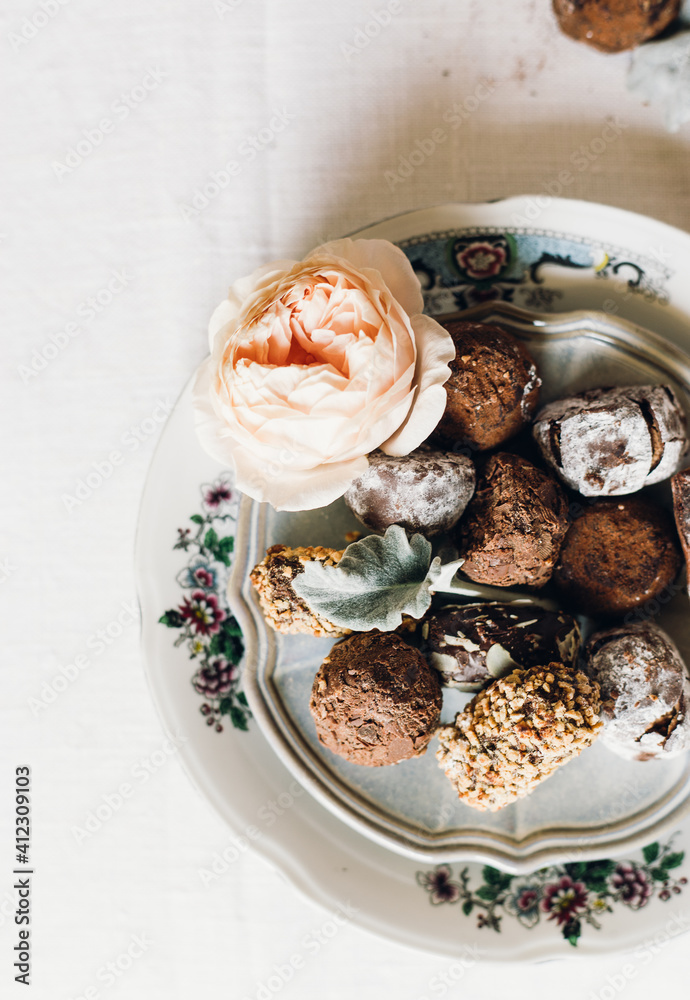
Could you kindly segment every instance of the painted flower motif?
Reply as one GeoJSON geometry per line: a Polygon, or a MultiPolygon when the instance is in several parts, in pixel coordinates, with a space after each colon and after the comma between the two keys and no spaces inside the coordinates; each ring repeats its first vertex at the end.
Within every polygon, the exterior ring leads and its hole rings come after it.
{"type": "Polygon", "coordinates": [[[200,588],[206,591],[216,591],[218,574],[216,569],[203,555],[197,555],[178,573],[176,580],[183,589],[192,588],[200,588]]]}
{"type": "Polygon", "coordinates": [[[653,884],[645,872],[629,863],[619,863],[610,877],[611,886],[617,897],[626,905],[636,910],[646,905],[653,893],[653,884]]]}
{"type": "Polygon", "coordinates": [[[189,598],[185,596],[179,610],[181,617],[190,624],[197,634],[208,635],[217,633],[220,629],[220,624],[226,617],[226,612],[218,606],[218,597],[214,594],[206,593],[200,589],[193,592],[189,598]]]}
{"type": "Polygon", "coordinates": [[[451,871],[447,865],[442,865],[431,872],[426,873],[418,872],[417,877],[418,883],[430,893],[430,900],[433,904],[450,903],[456,902],[460,896],[460,887],[450,879],[451,871]]]}
{"type": "Polygon", "coordinates": [[[515,882],[510,893],[504,901],[504,907],[509,914],[516,917],[525,926],[531,929],[539,920],[539,906],[541,894],[541,887],[538,883],[526,882],[515,882]]]}
{"type": "Polygon", "coordinates": [[[216,657],[208,662],[205,666],[200,667],[192,679],[193,686],[197,692],[207,698],[214,699],[229,694],[238,675],[238,667],[222,657],[216,657]]]}
{"type": "Polygon", "coordinates": [[[546,885],[540,907],[542,911],[549,914],[549,920],[555,919],[559,925],[565,924],[577,914],[586,911],[588,891],[583,882],[574,882],[569,876],[563,875],[558,882],[546,885]]]}
{"type": "Polygon", "coordinates": [[[267,501],[280,510],[307,510],[327,505],[343,495],[350,483],[368,468],[367,454],[380,447],[388,455],[405,455],[420,445],[436,426],[445,408],[448,363],[456,356],[451,336],[434,320],[424,314],[420,284],[404,252],[384,240],[345,240],[324,244],[301,261],[276,261],[237,281],[210,321],[211,357],[200,367],[193,392],[196,422],[201,445],[216,459],[234,467],[236,487],[254,499],[267,501]]]}
{"type": "Polygon", "coordinates": [[[231,476],[226,473],[217,478],[212,484],[204,484],[201,488],[202,501],[201,507],[205,515],[215,518],[235,513],[235,506],[239,498],[237,491],[233,487],[233,481],[231,476]]]}
{"type": "Polygon", "coordinates": [[[466,273],[470,277],[476,280],[482,280],[490,278],[500,273],[506,262],[507,258],[506,252],[502,247],[479,242],[472,244],[458,254],[457,260],[459,265],[466,273]]]}

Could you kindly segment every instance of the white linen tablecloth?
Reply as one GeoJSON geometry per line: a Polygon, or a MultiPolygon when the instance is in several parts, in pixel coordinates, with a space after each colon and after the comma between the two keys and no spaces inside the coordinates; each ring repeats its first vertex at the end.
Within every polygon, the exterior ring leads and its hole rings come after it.
{"type": "MultiPolygon", "coordinates": [[[[690,231],[690,126],[673,137],[663,131],[659,109],[643,106],[624,89],[629,55],[605,56],[559,35],[547,0],[120,0],[5,0],[0,11],[2,194],[0,241],[3,346],[0,583],[2,634],[0,685],[0,995],[74,1000],[96,987],[102,996],[139,1000],[254,997],[272,972],[325,917],[250,851],[211,889],[200,884],[198,868],[227,841],[227,830],[190,785],[174,757],[154,773],[99,832],[78,845],[71,831],[98,802],[162,745],[161,728],[144,681],[134,607],[133,541],[143,480],[165,413],[206,351],[206,322],[232,279],[273,258],[302,254],[313,246],[393,214],[450,200],[475,201],[548,190],[564,169],[573,177],[561,194],[637,210],[690,231]],[[12,955],[16,929],[10,917],[14,828],[11,796],[14,768],[32,766],[35,863],[32,991],[13,982],[12,955]],[[94,654],[94,667],[43,713],[31,713],[28,700],[56,670],[84,650],[89,638],[120,616],[123,632],[94,654]],[[125,458],[101,486],[75,505],[65,501],[89,471],[119,447],[125,458]],[[583,169],[573,169],[574,157],[613,121],[616,137],[583,169]],[[138,957],[107,986],[97,972],[130,948],[138,957]],[[471,95],[476,109],[453,126],[453,109],[471,95]],[[411,150],[428,150],[413,170],[400,170],[411,150]],[[378,33],[365,27],[383,10],[391,15],[378,33]],[[219,191],[209,198],[202,191],[215,176],[219,191]],[[435,129],[444,127],[446,139],[428,144],[435,129]]],[[[348,924],[280,993],[285,999],[442,996],[437,976],[452,963],[376,939],[348,924]]],[[[529,967],[476,965],[446,995],[470,998],[611,996],[625,960],[617,956],[529,967]]],[[[624,985],[629,999],[687,983],[687,940],[679,939],[624,985]]]]}

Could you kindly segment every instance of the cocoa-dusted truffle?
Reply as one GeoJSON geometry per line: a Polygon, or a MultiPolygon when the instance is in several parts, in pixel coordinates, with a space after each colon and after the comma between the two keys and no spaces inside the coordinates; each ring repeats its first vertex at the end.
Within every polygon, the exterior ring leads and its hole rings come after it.
{"type": "Polygon", "coordinates": [[[545,459],[568,485],[586,496],[610,496],[634,493],[643,487],[666,479],[674,472],[688,445],[685,427],[685,415],[675,394],[669,386],[646,385],[595,389],[548,404],[539,411],[535,419],[533,434],[545,459]]]}
{"type": "Polygon", "coordinates": [[[576,40],[585,42],[604,52],[618,52],[633,48],[656,36],[678,16],[682,0],[553,0],[553,8],[563,32],[576,40]]]}
{"type": "Polygon", "coordinates": [[[677,473],[671,480],[673,496],[674,513],[676,525],[685,558],[687,569],[687,586],[690,595],[690,467],[677,473]]]}
{"type": "Polygon", "coordinates": [[[359,633],[339,642],[332,649],[315,676],[310,704],[319,741],[335,753],[354,763],[369,766],[383,766],[421,755],[425,750],[439,722],[442,697],[440,681],[420,652],[394,633],[359,633]]]}
{"type": "Polygon", "coordinates": [[[499,586],[527,585],[539,588],[549,580],[568,526],[566,496],[556,481],[523,458],[509,453],[499,453],[489,459],[479,480],[476,492],[460,525],[461,533],[459,544],[464,561],[462,572],[475,582],[499,586]]]}
{"type": "Polygon", "coordinates": [[[422,447],[405,456],[393,457],[377,451],[369,455],[369,469],[351,484],[344,496],[345,501],[359,520],[373,530],[384,531],[390,524],[399,524],[409,531],[430,536],[451,529],[463,513],[474,491],[475,473],[472,461],[463,455],[422,447]]]}
{"type": "Polygon", "coordinates": [[[682,560],[672,520],[666,511],[658,505],[635,498],[596,500],[572,523],[565,538],[553,577],[563,599],[570,607],[589,615],[623,615],[660,594],[675,578],[680,569],[682,560]]]}
{"type": "Polygon", "coordinates": [[[498,446],[519,432],[529,421],[536,407],[541,383],[535,363],[524,345],[509,333],[494,325],[456,320],[450,320],[443,323],[453,339],[456,349],[455,359],[450,362],[451,376],[445,384],[447,402],[444,414],[433,437],[450,444],[465,444],[474,449],[483,450],[498,446]]]}
{"type": "Polygon", "coordinates": [[[513,672],[497,680],[477,695],[455,719],[455,725],[440,728],[437,733],[441,746],[435,755],[462,801],[477,809],[495,811],[528,794],[542,781],[593,743],[601,726],[597,714],[599,710],[599,688],[585,674],[558,663],[513,672]]]}
{"type": "Polygon", "coordinates": [[[460,605],[448,605],[428,616],[422,627],[422,635],[426,635],[429,661],[441,674],[445,684],[466,691],[477,691],[493,680],[509,673],[517,667],[526,668],[557,660],[570,665],[575,663],[580,645],[580,631],[575,618],[563,612],[551,612],[534,603],[483,603],[460,605]]]}
{"type": "Polygon", "coordinates": [[[257,591],[261,607],[266,621],[275,631],[285,634],[307,633],[316,636],[329,636],[336,637],[349,634],[350,630],[338,627],[311,611],[304,601],[293,591],[292,582],[297,575],[303,573],[306,562],[317,561],[327,566],[337,565],[344,551],[321,547],[306,547],[290,548],[280,543],[269,548],[263,561],[254,567],[250,575],[251,581],[257,591]]]}
{"type": "Polygon", "coordinates": [[[622,626],[594,633],[587,644],[588,673],[600,685],[602,702],[601,714],[604,724],[602,739],[607,746],[621,756],[629,759],[646,760],[660,757],[668,759],[690,749],[690,681],[687,670],[673,641],[662,629],[650,622],[622,626]]]}

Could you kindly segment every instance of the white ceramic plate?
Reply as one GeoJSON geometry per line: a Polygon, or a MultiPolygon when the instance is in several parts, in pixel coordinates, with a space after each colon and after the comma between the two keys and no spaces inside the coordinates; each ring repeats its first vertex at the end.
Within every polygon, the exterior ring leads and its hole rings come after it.
{"type": "MultiPolygon", "coordinates": [[[[686,928],[676,904],[682,903],[690,825],[686,818],[652,844],[612,860],[593,860],[591,832],[571,841],[567,857],[538,872],[503,871],[475,862],[450,860],[439,864],[399,855],[340,821],[298,783],[279,759],[242,702],[240,673],[228,662],[238,654],[238,627],[223,601],[232,552],[237,506],[229,476],[201,451],[194,435],[188,386],[168,423],[152,463],[142,504],[136,558],[148,678],[166,728],[186,734],[182,757],[193,781],[236,831],[235,852],[251,843],[312,898],[332,908],[348,903],[360,924],[397,941],[456,956],[472,941],[488,959],[540,958],[565,953],[605,951],[629,947],[660,931],[672,935],[686,928]],[[189,680],[205,664],[207,680],[226,683],[222,701],[207,694],[207,726],[199,711],[202,701],[189,680]],[[215,732],[218,718],[225,731],[215,732]]],[[[389,220],[358,235],[386,237],[400,243],[412,259],[427,290],[427,309],[439,314],[497,299],[533,310],[595,309],[638,322],[689,351],[690,287],[683,277],[690,267],[690,237],[664,225],[625,212],[586,203],[553,201],[542,207],[537,198],[520,198],[486,205],[450,205],[389,220]]],[[[263,639],[250,616],[239,611],[246,642],[261,652],[263,639]]],[[[616,793],[634,804],[641,791],[627,774],[616,793]]]]}

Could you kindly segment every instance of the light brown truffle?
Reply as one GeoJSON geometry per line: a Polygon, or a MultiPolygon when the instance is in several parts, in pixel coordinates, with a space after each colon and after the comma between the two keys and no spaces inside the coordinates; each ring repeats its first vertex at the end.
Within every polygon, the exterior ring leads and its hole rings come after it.
{"type": "Polygon", "coordinates": [[[566,495],[557,482],[525,459],[509,453],[500,453],[491,457],[479,479],[475,495],[470,503],[460,524],[459,550],[465,560],[461,571],[474,582],[503,587],[522,585],[538,587],[544,585],[550,578],[568,527],[566,495]]]}
{"type": "Polygon", "coordinates": [[[292,582],[296,576],[304,571],[304,565],[311,561],[318,561],[327,566],[337,565],[344,551],[321,547],[303,547],[291,548],[277,543],[269,548],[263,561],[255,566],[251,572],[250,579],[257,592],[264,617],[269,625],[276,631],[283,634],[294,634],[303,633],[312,635],[337,637],[349,634],[351,630],[338,627],[312,612],[305,603],[293,590],[292,582]]]}
{"type": "Polygon", "coordinates": [[[681,567],[682,559],[671,517],[661,506],[626,496],[617,500],[607,499],[595,501],[573,521],[564,540],[553,578],[564,602],[581,613],[593,615],[623,615],[655,598],[673,582],[681,567]]]}
{"type": "Polygon", "coordinates": [[[455,725],[443,727],[437,733],[441,746],[435,755],[462,801],[476,809],[496,811],[531,792],[540,783],[594,742],[601,726],[598,716],[600,705],[598,685],[581,672],[556,662],[546,666],[518,669],[494,682],[471,701],[464,711],[456,716],[455,725]]]}
{"type": "Polygon", "coordinates": [[[420,652],[395,633],[358,633],[336,644],[317,672],[313,685],[310,706],[320,742],[335,753],[354,763],[367,766],[388,765],[423,754],[439,722],[442,699],[440,680],[420,652]]]}
{"type": "Polygon", "coordinates": [[[562,31],[573,39],[584,42],[604,52],[618,52],[633,48],[656,36],[678,16],[682,0],[553,0],[553,8],[562,31]]]}
{"type": "Polygon", "coordinates": [[[684,555],[687,569],[687,583],[688,591],[690,595],[690,467],[677,473],[671,480],[673,497],[674,516],[684,555]]]}
{"type": "Polygon", "coordinates": [[[456,358],[450,362],[451,376],[445,384],[447,399],[446,410],[432,437],[450,446],[466,445],[475,450],[484,450],[498,446],[516,434],[528,423],[537,404],[541,382],[534,361],[524,345],[515,337],[495,325],[456,320],[450,320],[443,323],[453,339],[456,349],[456,358]]]}

